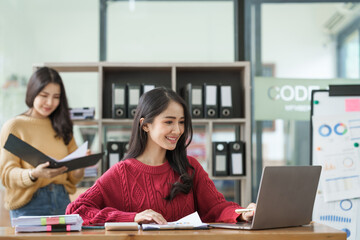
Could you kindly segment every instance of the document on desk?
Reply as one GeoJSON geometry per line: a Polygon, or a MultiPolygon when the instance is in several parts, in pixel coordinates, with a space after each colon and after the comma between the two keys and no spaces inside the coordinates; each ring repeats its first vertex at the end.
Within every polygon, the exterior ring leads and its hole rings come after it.
{"type": "Polygon", "coordinates": [[[166,225],[151,223],[153,224],[142,224],[142,229],[145,230],[162,230],[183,229],[205,229],[210,228],[208,224],[202,222],[197,212],[195,212],[182,218],[177,221],[173,222],[168,222],[168,224],[164,224],[166,225]]]}
{"type": "Polygon", "coordinates": [[[71,214],[67,215],[63,215],[33,216],[21,216],[17,218],[13,218],[12,223],[15,226],[31,226],[38,225],[42,226],[47,225],[56,225],[60,224],[73,225],[82,225],[83,221],[79,214],[71,214]]]}
{"type": "Polygon", "coordinates": [[[12,219],[12,225],[15,226],[15,232],[60,232],[77,231],[81,231],[81,227],[84,220],[77,214],[71,214],[69,215],[60,215],[38,216],[23,216],[16,218],[12,219]]]}
{"type": "Polygon", "coordinates": [[[20,139],[14,135],[10,134],[4,146],[5,149],[22,159],[30,164],[35,167],[42,163],[50,162],[49,168],[58,168],[64,166],[68,167],[67,171],[71,171],[80,168],[82,168],[94,165],[101,159],[102,159],[103,153],[94,154],[86,156],[87,146],[87,141],[75,151],[64,158],[60,160],[58,160],[51,158],[29,144],[20,139]]]}

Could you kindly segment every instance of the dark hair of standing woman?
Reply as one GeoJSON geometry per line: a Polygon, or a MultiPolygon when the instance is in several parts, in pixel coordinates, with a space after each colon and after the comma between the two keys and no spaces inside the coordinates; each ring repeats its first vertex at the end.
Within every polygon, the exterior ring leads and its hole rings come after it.
{"type": "Polygon", "coordinates": [[[188,168],[194,169],[190,164],[187,158],[186,149],[191,142],[193,133],[191,119],[188,109],[183,99],[175,92],[169,89],[163,88],[156,88],[143,94],[139,101],[134,118],[132,129],[132,133],[129,144],[129,149],[124,159],[135,158],[144,152],[147,142],[147,134],[143,129],[143,124],[152,123],[155,117],[162,113],[169,105],[170,101],[174,101],[182,106],[184,110],[184,132],[179,139],[175,149],[166,151],[166,157],[172,169],[180,176],[179,180],[174,183],[173,182],[169,195],[164,199],[171,200],[179,193],[189,193],[193,185],[192,181],[194,173],[190,176],[187,172],[188,168]],[[140,124],[140,118],[144,118],[143,122],[140,124]]]}
{"type": "Polygon", "coordinates": [[[33,108],[34,98],[50,83],[58,84],[61,90],[60,97],[59,106],[53,111],[49,117],[51,121],[53,127],[56,133],[56,137],[62,138],[67,146],[72,138],[73,134],[73,125],[70,116],[69,110],[68,103],[65,90],[62,79],[56,70],[47,67],[43,67],[34,72],[29,81],[27,87],[26,98],[25,100],[26,104],[29,108],[33,108]]]}

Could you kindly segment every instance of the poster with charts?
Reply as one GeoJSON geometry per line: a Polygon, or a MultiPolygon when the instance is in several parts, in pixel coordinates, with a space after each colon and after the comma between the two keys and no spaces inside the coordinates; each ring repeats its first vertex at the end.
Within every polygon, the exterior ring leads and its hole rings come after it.
{"type": "Polygon", "coordinates": [[[324,197],[322,193],[318,193],[314,205],[314,209],[316,209],[313,214],[313,221],[319,223],[324,224],[339,230],[344,231],[347,235],[347,240],[358,240],[356,232],[358,219],[357,219],[360,213],[360,209],[358,207],[360,199],[345,199],[337,201],[327,202],[324,201],[324,197]]]}
{"type": "Polygon", "coordinates": [[[360,145],[360,113],[354,114],[327,116],[312,116],[313,126],[313,137],[314,143],[313,148],[316,161],[312,164],[319,164],[323,167],[322,171],[321,182],[324,199],[327,202],[332,201],[336,201],[344,199],[359,198],[360,196],[360,145]]]}

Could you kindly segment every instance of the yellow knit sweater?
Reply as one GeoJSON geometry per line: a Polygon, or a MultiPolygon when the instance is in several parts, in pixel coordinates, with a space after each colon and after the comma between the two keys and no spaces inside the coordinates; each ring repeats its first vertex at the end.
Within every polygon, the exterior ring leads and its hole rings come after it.
{"type": "Polygon", "coordinates": [[[5,196],[5,208],[11,210],[17,209],[23,206],[29,202],[36,191],[40,188],[48,185],[52,183],[57,184],[63,184],[68,193],[73,194],[76,189],[75,184],[82,180],[73,176],[72,172],[62,174],[50,179],[40,178],[36,182],[31,181],[28,174],[29,170],[34,167],[6,150],[3,147],[10,133],[11,133],[33,146],[45,154],[55,159],[61,159],[76,150],[77,146],[73,137],[68,145],[64,144],[63,140],[59,138],[55,138],[56,133],[52,127],[51,122],[49,118],[41,119],[31,117],[23,115],[19,115],[5,123],[2,127],[0,138],[0,171],[2,183],[6,189],[5,196]]]}

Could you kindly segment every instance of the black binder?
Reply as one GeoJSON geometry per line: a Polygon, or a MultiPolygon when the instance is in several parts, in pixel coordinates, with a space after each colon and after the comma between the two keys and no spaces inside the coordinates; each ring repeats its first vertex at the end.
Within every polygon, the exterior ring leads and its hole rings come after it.
{"type": "Polygon", "coordinates": [[[64,166],[68,167],[67,171],[71,171],[80,168],[82,168],[94,165],[100,160],[102,159],[103,153],[94,154],[82,157],[69,160],[58,161],[46,155],[32,146],[12,134],[10,134],[4,146],[5,149],[22,159],[30,164],[35,167],[43,163],[49,162],[50,164],[48,168],[58,168],[64,166]]]}
{"type": "Polygon", "coordinates": [[[219,88],[219,110],[220,118],[231,118],[233,114],[232,97],[232,87],[229,85],[220,85],[219,88]]]}
{"type": "Polygon", "coordinates": [[[204,102],[203,100],[204,106],[204,113],[206,118],[218,118],[218,89],[217,91],[218,86],[216,85],[209,85],[205,83],[204,86],[203,90],[204,92],[204,102]]]}
{"type": "Polygon", "coordinates": [[[110,141],[108,142],[107,143],[107,170],[121,160],[122,154],[122,143],[117,141],[110,141]]]}
{"type": "Polygon", "coordinates": [[[128,118],[134,118],[136,111],[137,106],[139,102],[141,91],[140,85],[128,84],[127,87],[128,105],[127,110],[128,108],[128,118]]]}
{"type": "Polygon", "coordinates": [[[126,118],[126,90],[125,85],[114,83],[112,85],[112,117],[117,119],[118,118],[126,118]]]}
{"type": "Polygon", "coordinates": [[[231,175],[236,176],[240,176],[245,175],[245,143],[241,141],[237,141],[233,142],[229,142],[228,145],[229,173],[231,175]]]}
{"type": "Polygon", "coordinates": [[[121,159],[123,159],[129,149],[129,143],[127,142],[122,142],[122,147],[121,145],[122,149],[122,154],[121,159]]]}
{"type": "Polygon", "coordinates": [[[192,117],[193,118],[204,118],[203,109],[203,87],[201,86],[191,85],[193,84],[189,83],[184,87],[183,92],[183,96],[187,104],[192,117]]]}
{"type": "Polygon", "coordinates": [[[225,142],[213,142],[213,175],[216,176],[227,176],[228,174],[228,160],[227,147],[227,143],[225,142]]]}
{"type": "Polygon", "coordinates": [[[148,91],[149,91],[155,88],[156,86],[153,84],[142,84],[141,89],[141,95],[147,92],[148,91]]]}

